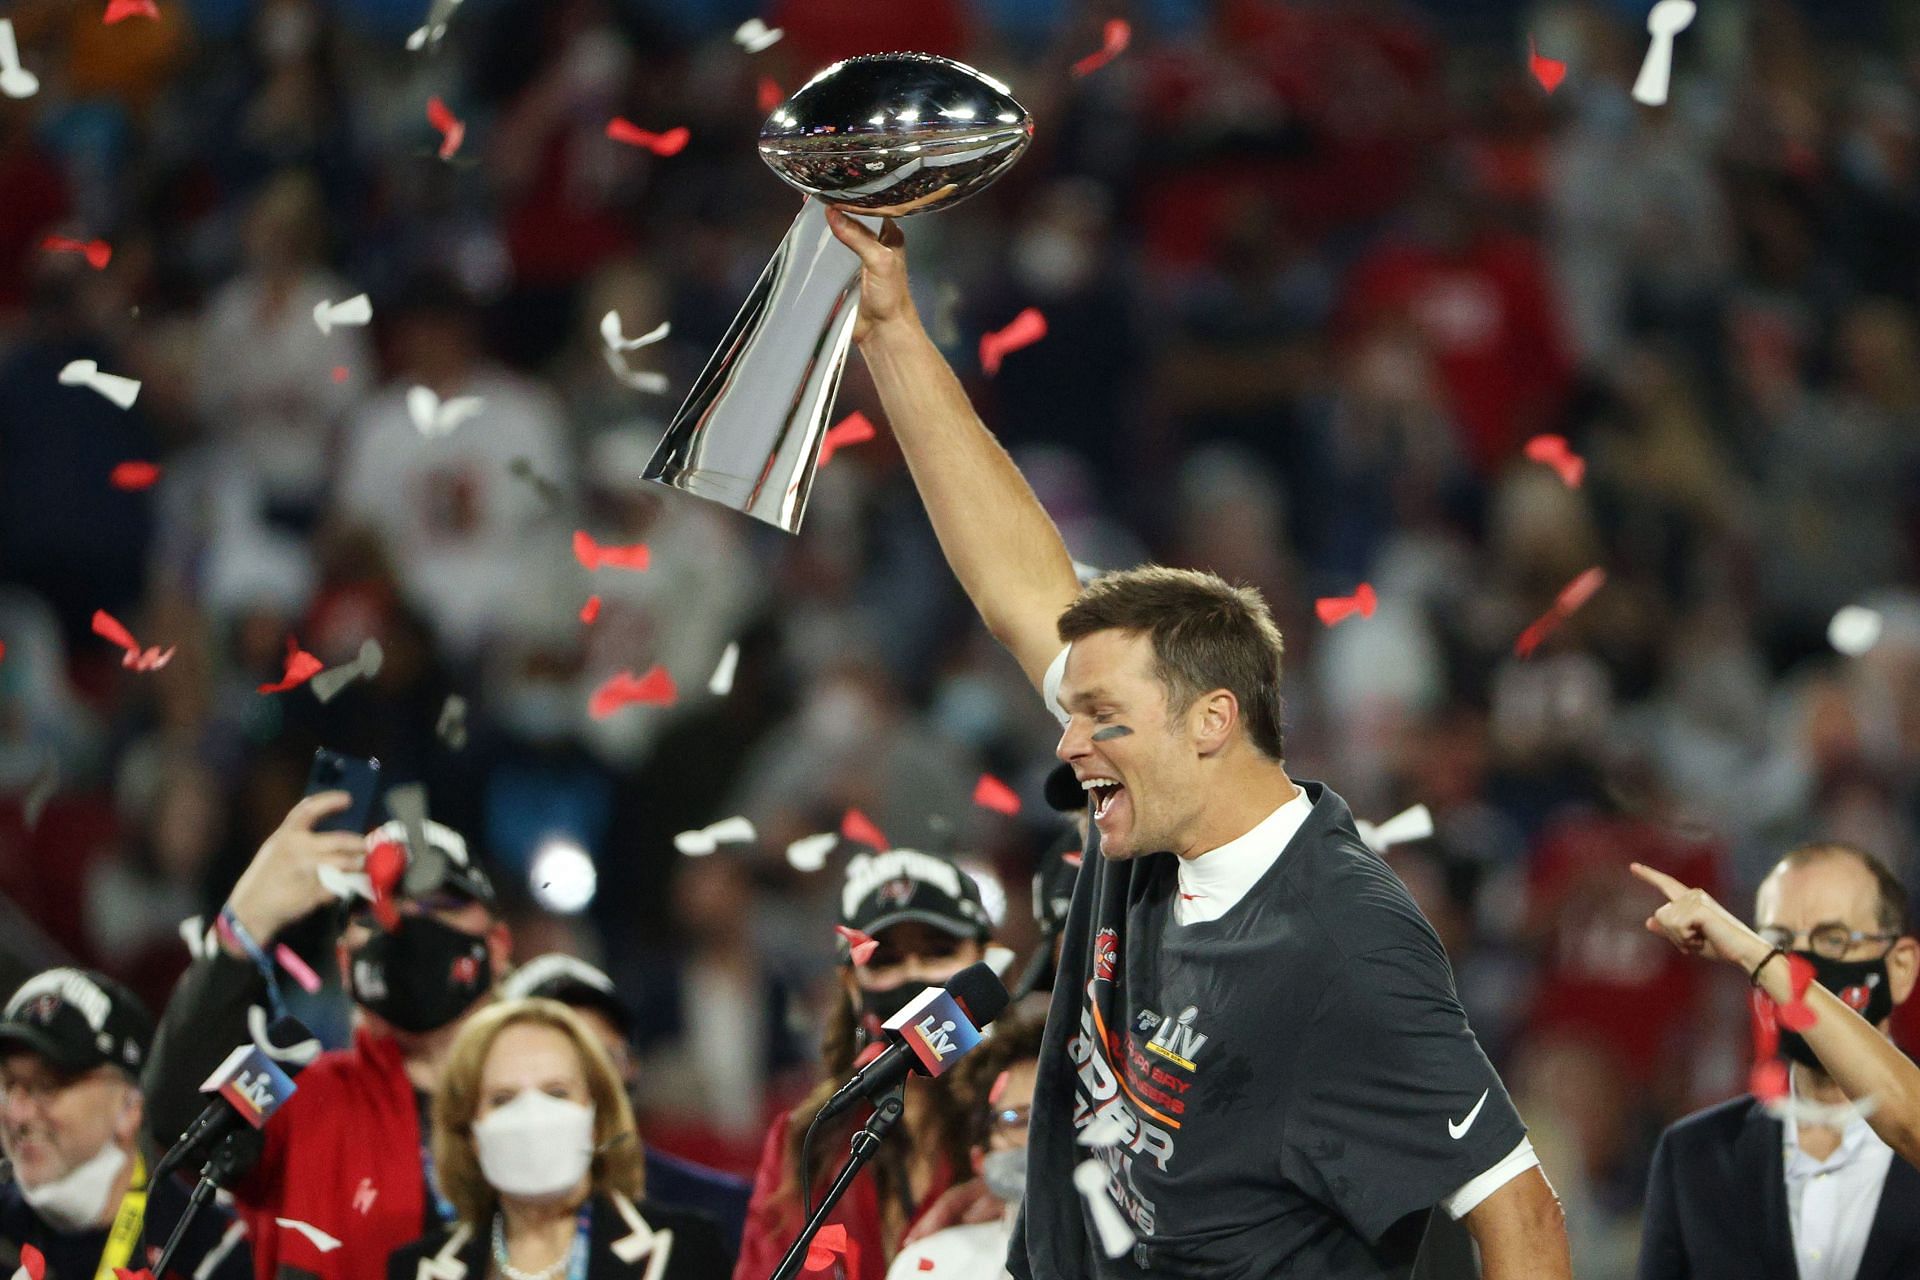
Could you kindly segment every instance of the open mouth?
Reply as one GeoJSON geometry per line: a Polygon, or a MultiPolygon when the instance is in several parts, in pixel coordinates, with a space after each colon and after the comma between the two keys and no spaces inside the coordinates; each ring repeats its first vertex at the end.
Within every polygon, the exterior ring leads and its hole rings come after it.
{"type": "Polygon", "coordinates": [[[1123,784],[1107,777],[1093,777],[1082,780],[1083,790],[1089,794],[1093,807],[1093,818],[1097,822],[1107,817],[1117,799],[1124,790],[1123,784]]]}

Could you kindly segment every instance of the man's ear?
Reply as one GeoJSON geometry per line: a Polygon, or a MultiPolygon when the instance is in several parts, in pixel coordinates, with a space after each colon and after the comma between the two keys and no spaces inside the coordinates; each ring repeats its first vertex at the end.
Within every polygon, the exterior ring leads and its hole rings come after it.
{"type": "Polygon", "coordinates": [[[1890,991],[1893,1001],[1897,1005],[1906,1001],[1914,990],[1916,979],[1920,977],[1920,942],[1909,936],[1904,936],[1896,941],[1886,958],[1890,991]]]}
{"type": "Polygon", "coordinates": [[[129,1086],[121,1112],[114,1125],[113,1138],[116,1143],[130,1146],[136,1142],[144,1124],[144,1096],[139,1086],[129,1086]]]}
{"type": "Polygon", "coordinates": [[[1225,747],[1240,720],[1237,698],[1230,690],[1220,688],[1199,696],[1188,712],[1188,728],[1199,754],[1210,757],[1225,747]]]}

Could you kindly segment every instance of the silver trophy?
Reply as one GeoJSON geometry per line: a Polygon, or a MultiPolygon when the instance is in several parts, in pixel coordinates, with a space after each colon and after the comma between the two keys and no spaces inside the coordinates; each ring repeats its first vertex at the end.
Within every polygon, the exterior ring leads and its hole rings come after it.
{"type": "Polygon", "coordinates": [[[877,232],[881,219],[946,208],[989,185],[1010,167],[1031,141],[1031,119],[1003,84],[956,61],[923,53],[851,57],[822,71],[771,114],[760,132],[759,154],[776,174],[808,197],[782,243],[669,426],[643,477],[712,500],[794,533],[801,522],[857,315],[859,258],[834,237],[824,217],[828,203],[856,213],[877,232]]]}

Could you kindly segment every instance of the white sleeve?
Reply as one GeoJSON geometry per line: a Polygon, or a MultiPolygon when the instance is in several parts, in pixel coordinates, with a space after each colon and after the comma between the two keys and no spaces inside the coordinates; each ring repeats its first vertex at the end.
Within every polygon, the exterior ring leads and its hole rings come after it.
{"type": "Polygon", "coordinates": [[[1059,694],[1071,645],[1063,648],[1047,669],[1043,678],[1043,696],[1047,709],[1064,725],[1069,717],[1058,701],[1059,694]]]}
{"type": "Polygon", "coordinates": [[[1496,1191],[1516,1177],[1540,1163],[1529,1139],[1522,1138],[1520,1144],[1492,1167],[1469,1181],[1441,1202],[1441,1206],[1455,1220],[1463,1218],[1496,1191]]]}

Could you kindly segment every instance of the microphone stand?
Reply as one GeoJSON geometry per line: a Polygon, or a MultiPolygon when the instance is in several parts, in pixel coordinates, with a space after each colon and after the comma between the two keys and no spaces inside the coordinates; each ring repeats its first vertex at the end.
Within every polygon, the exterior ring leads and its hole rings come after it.
{"type": "Polygon", "coordinates": [[[189,1226],[218,1190],[228,1189],[249,1171],[262,1153],[265,1141],[259,1131],[242,1129],[226,1137],[212,1152],[191,1195],[186,1209],[172,1231],[151,1273],[158,1280],[164,1280],[167,1268],[185,1237],[189,1226]]]}
{"type": "MultiPolygon", "coordinates": [[[[855,1178],[873,1158],[883,1140],[902,1114],[904,1082],[883,1096],[866,1125],[852,1136],[850,1154],[820,1205],[781,1261],[770,1280],[789,1280],[798,1275],[812,1241],[855,1178]]],[[[803,1179],[808,1171],[801,1170],[803,1179]]]]}

